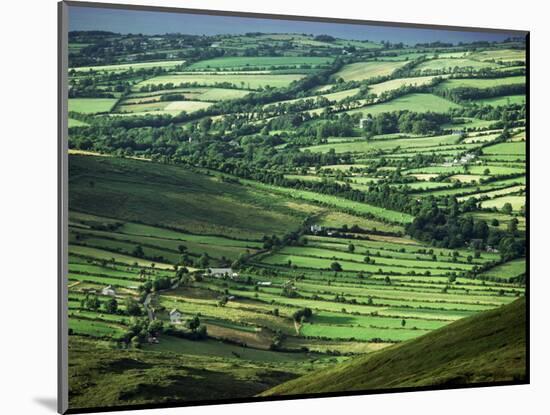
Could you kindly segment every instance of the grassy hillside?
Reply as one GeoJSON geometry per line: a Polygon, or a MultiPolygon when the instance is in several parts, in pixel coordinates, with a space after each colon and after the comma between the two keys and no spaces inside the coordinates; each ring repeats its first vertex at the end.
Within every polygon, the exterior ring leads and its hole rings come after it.
{"type": "MultiPolygon", "coordinates": [[[[235,398],[252,396],[272,386],[296,376],[291,370],[272,369],[268,363],[247,361],[243,362],[236,358],[230,359],[223,357],[188,355],[165,351],[161,353],[138,350],[117,350],[107,343],[93,342],[83,338],[72,338],[69,349],[71,361],[69,372],[69,380],[71,387],[69,396],[72,409],[154,403],[173,403],[177,402],[235,398]]],[[[223,350],[225,345],[221,344],[219,348],[223,350]]],[[[197,344],[195,348],[205,347],[197,344]]]]}
{"type": "Polygon", "coordinates": [[[71,191],[69,204],[71,210],[128,221],[136,221],[148,224],[181,229],[196,233],[223,235],[251,239],[260,238],[263,234],[284,233],[299,226],[306,215],[300,210],[289,208],[280,196],[232,183],[222,182],[219,178],[195,173],[183,167],[175,166],[162,166],[161,170],[158,164],[128,159],[117,159],[109,157],[92,157],[70,156],[70,181],[71,191]]]}
{"type": "Polygon", "coordinates": [[[411,341],[400,344],[327,370],[316,372],[280,385],[263,393],[262,396],[362,390],[388,388],[470,384],[489,382],[521,380],[525,378],[526,359],[525,338],[526,306],[525,299],[521,298],[509,305],[458,321],[448,326],[411,341]]]}

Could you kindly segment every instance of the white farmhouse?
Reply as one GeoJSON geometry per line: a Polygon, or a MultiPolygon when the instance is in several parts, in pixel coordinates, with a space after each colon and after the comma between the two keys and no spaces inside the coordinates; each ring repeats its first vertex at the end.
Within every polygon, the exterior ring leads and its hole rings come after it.
{"type": "Polygon", "coordinates": [[[108,285],[108,286],[102,289],[101,293],[105,296],[114,296],[116,295],[116,291],[113,289],[111,285],[108,285]]]}
{"type": "Polygon", "coordinates": [[[314,225],[310,225],[310,232],[314,233],[315,234],[321,232],[323,229],[323,227],[317,224],[312,224],[314,225]]]}
{"type": "Polygon", "coordinates": [[[171,324],[180,324],[182,315],[177,309],[172,309],[169,314],[171,324]]]}
{"type": "Polygon", "coordinates": [[[238,273],[234,272],[231,268],[210,268],[208,269],[208,273],[207,275],[216,277],[217,278],[228,277],[235,278],[233,277],[238,277],[238,273]]]}

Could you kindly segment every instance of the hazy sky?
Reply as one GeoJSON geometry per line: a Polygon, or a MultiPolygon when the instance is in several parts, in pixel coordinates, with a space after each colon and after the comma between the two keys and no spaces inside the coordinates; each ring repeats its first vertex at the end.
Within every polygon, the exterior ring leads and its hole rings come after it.
{"type": "Polygon", "coordinates": [[[204,15],[148,11],[111,9],[105,8],[77,7],[69,6],[69,30],[103,30],[121,33],[163,34],[168,33],[201,34],[240,34],[248,32],[285,33],[329,34],[335,37],[349,39],[400,42],[411,44],[437,41],[457,43],[482,40],[493,41],[499,41],[511,36],[511,34],[490,33],[392,27],[284,20],[204,15]]]}

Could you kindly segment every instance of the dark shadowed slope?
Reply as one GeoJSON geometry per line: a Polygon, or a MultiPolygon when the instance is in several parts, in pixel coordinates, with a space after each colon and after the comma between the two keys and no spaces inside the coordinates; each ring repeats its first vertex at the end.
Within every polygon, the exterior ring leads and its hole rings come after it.
{"type": "Polygon", "coordinates": [[[461,320],[421,337],[348,362],[330,369],[315,372],[277,386],[263,393],[262,396],[367,390],[385,388],[414,387],[470,384],[477,383],[526,380],[526,303],[523,297],[511,304],[461,320]]]}

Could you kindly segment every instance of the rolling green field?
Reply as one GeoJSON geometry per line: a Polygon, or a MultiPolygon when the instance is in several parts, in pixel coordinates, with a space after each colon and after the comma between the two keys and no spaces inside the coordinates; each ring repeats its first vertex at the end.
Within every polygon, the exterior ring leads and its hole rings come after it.
{"type": "Polygon", "coordinates": [[[492,208],[503,209],[504,205],[509,203],[514,211],[520,211],[521,208],[525,206],[526,201],[525,196],[504,196],[500,197],[497,197],[493,199],[481,201],[481,208],[492,208]]]}
{"type": "MultiPolygon", "coordinates": [[[[117,111],[121,113],[140,114],[178,114],[183,111],[190,113],[207,108],[211,105],[211,103],[198,101],[173,101],[171,102],[159,102],[143,104],[136,104],[126,105],[123,103],[117,107],[117,111]]],[[[117,112],[113,112],[115,115],[117,112]]]]}
{"type": "Polygon", "coordinates": [[[241,98],[249,94],[249,91],[236,89],[218,88],[211,87],[213,88],[175,88],[164,91],[142,92],[137,92],[129,94],[127,99],[123,100],[121,104],[134,104],[156,102],[160,101],[162,96],[165,95],[174,93],[183,95],[184,98],[190,100],[196,100],[206,102],[215,102],[241,98]]]}
{"type": "Polygon", "coordinates": [[[470,88],[478,88],[482,89],[505,85],[525,84],[525,76],[515,76],[513,77],[509,77],[490,79],[476,79],[472,78],[468,79],[450,79],[446,80],[439,85],[440,87],[448,89],[461,88],[467,87],[470,88]]]}
{"type": "Polygon", "coordinates": [[[118,160],[104,157],[71,156],[70,163],[71,175],[70,179],[71,193],[69,209],[117,219],[141,222],[203,234],[220,235],[244,238],[257,238],[264,234],[278,229],[283,232],[292,222],[296,227],[303,218],[303,212],[286,206],[285,201],[267,192],[237,185],[224,183],[217,178],[192,173],[185,169],[176,167],[166,167],[160,177],[154,164],[131,160],[118,160]],[[243,209],[249,209],[251,213],[244,217],[239,213],[243,209]],[[90,186],[91,180],[95,185],[90,186]]]}
{"type": "Polygon", "coordinates": [[[68,123],[68,127],[74,127],[87,126],[88,124],[84,122],[70,118],[69,117],[68,123]]]}
{"type": "Polygon", "coordinates": [[[92,71],[105,72],[123,72],[131,69],[134,70],[156,68],[173,68],[180,65],[184,65],[185,61],[179,60],[173,60],[169,61],[158,61],[148,62],[134,63],[118,64],[108,65],[90,66],[73,68],[77,74],[80,72],[88,72],[92,71]]]}
{"type": "Polygon", "coordinates": [[[483,153],[489,155],[495,155],[499,154],[508,155],[526,155],[526,144],[523,142],[512,142],[510,143],[501,143],[490,146],[483,149],[483,153]]]}
{"type": "Polygon", "coordinates": [[[519,39],[471,43],[446,43],[432,33],[428,43],[411,46],[408,42],[378,42],[309,33],[306,26],[296,33],[184,34],[155,35],[78,30],[70,33],[69,74],[69,169],[68,230],[69,400],[71,409],[166,403],[173,404],[285,394],[419,386],[457,385],[524,379],[525,303],[529,280],[526,240],[529,231],[525,95],[484,98],[502,92],[500,86],[525,85],[525,44],[519,39]],[[458,99],[459,88],[468,88],[471,99],[458,99]]]}
{"type": "Polygon", "coordinates": [[[404,62],[380,62],[373,61],[369,62],[359,62],[351,64],[345,66],[333,76],[337,79],[340,78],[346,81],[358,81],[365,80],[376,77],[389,75],[406,63],[404,62]]]}
{"type": "Polygon", "coordinates": [[[526,353],[525,340],[525,318],[526,308],[525,301],[519,300],[511,305],[457,322],[452,325],[423,337],[386,350],[383,350],[366,357],[356,359],[338,367],[310,374],[264,392],[264,396],[328,392],[340,389],[343,381],[347,390],[361,390],[386,388],[473,383],[492,381],[510,381],[526,377],[525,366],[526,353]],[[449,356],[449,348],[458,347],[461,352],[449,356]],[[430,358],[425,358],[426,348],[430,350],[430,358]]]}
{"type": "Polygon", "coordinates": [[[453,135],[447,135],[445,136],[400,139],[373,141],[356,141],[348,143],[334,143],[311,147],[307,147],[303,150],[314,152],[327,152],[332,149],[337,153],[354,152],[367,153],[379,150],[388,150],[397,148],[404,149],[419,149],[423,147],[428,147],[455,143],[459,139],[453,135]]]}
{"type": "Polygon", "coordinates": [[[433,80],[434,76],[426,76],[422,77],[400,78],[375,84],[369,86],[369,90],[373,93],[378,95],[384,92],[394,90],[404,86],[419,86],[429,84],[433,80]]]}
{"type": "Polygon", "coordinates": [[[68,108],[69,112],[75,112],[79,113],[88,114],[100,113],[109,112],[113,108],[117,101],[116,99],[106,98],[71,98],[68,102],[68,108]]]}
{"type": "Polygon", "coordinates": [[[188,68],[191,70],[210,70],[224,69],[264,67],[283,66],[317,65],[325,65],[330,63],[335,59],[332,57],[298,57],[238,57],[218,58],[206,60],[194,63],[188,68]]]}
{"type": "Polygon", "coordinates": [[[396,98],[390,101],[378,104],[366,106],[362,108],[349,111],[348,114],[355,114],[359,113],[363,116],[380,114],[386,112],[401,111],[405,110],[417,112],[445,112],[451,109],[459,107],[459,105],[445,99],[432,94],[422,93],[414,93],[396,98]]]}
{"type": "Polygon", "coordinates": [[[484,61],[500,61],[504,62],[525,61],[526,57],[525,51],[520,49],[502,49],[498,50],[489,50],[474,52],[468,56],[474,59],[484,61]]]}
{"type": "Polygon", "coordinates": [[[225,74],[221,75],[217,74],[196,74],[189,72],[187,73],[179,73],[171,75],[165,75],[152,78],[138,83],[137,87],[142,87],[152,85],[166,84],[170,83],[175,85],[184,84],[213,85],[227,83],[243,89],[252,90],[267,86],[272,87],[279,88],[288,86],[291,82],[296,81],[304,77],[303,75],[295,74],[278,74],[274,75],[268,74],[225,74]]]}
{"type": "Polygon", "coordinates": [[[499,66],[493,63],[473,60],[466,58],[436,58],[438,59],[429,60],[418,65],[415,69],[422,71],[435,71],[452,72],[456,70],[460,71],[466,69],[473,69],[494,68],[499,66]]]}
{"type": "Polygon", "coordinates": [[[526,100],[524,95],[511,95],[509,96],[489,98],[479,99],[475,102],[482,105],[499,106],[504,106],[512,104],[525,104],[526,100]]]}

